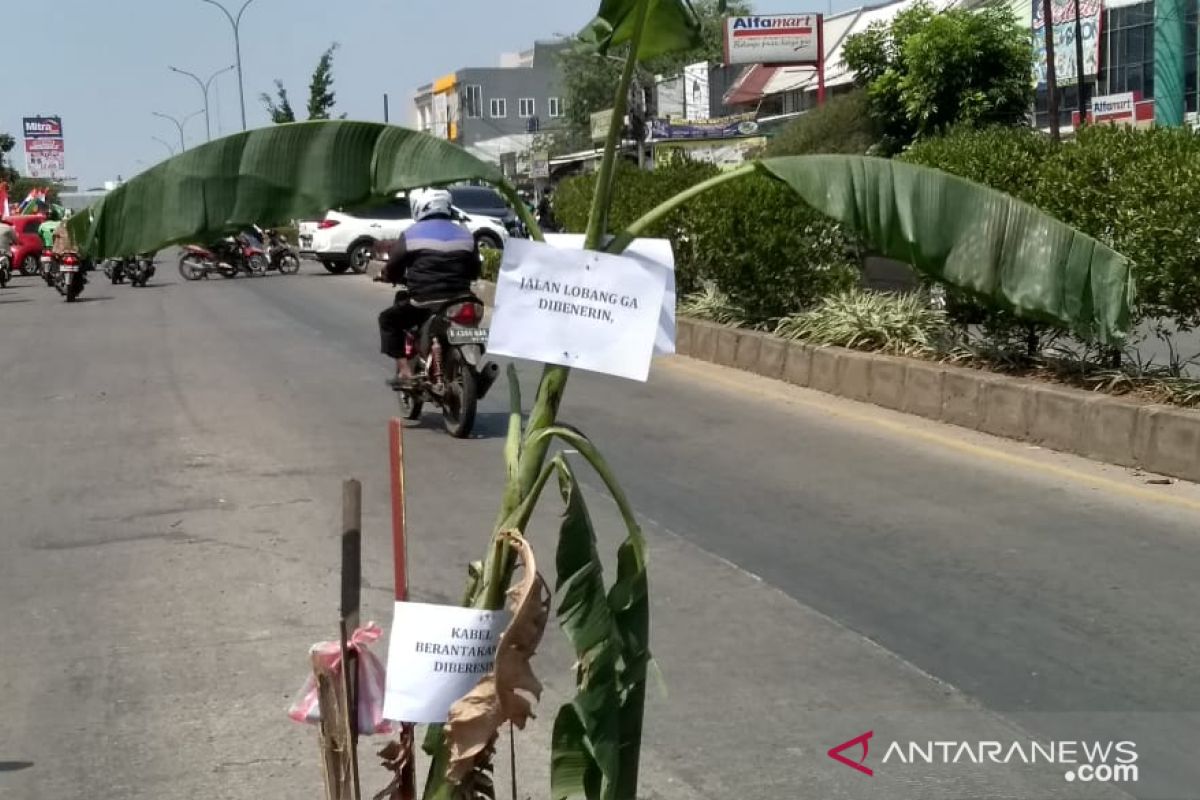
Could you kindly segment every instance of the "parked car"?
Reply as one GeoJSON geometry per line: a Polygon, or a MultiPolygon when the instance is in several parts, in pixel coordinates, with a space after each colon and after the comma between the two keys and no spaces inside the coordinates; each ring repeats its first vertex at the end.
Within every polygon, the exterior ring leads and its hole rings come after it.
{"type": "Polygon", "coordinates": [[[468,214],[496,219],[500,221],[511,236],[522,237],[527,236],[520,218],[500,193],[491,187],[462,185],[449,187],[455,206],[468,214]]]}
{"type": "Polygon", "coordinates": [[[5,218],[4,221],[13,226],[17,235],[17,243],[11,248],[11,269],[25,275],[38,275],[41,268],[40,257],[43,246],[43,241],[38,232],[39,226],[46,220],[46,216],[41,214],[18,215],[5,218]]]}
{"type": "MultiPolygon", "coordinates": [[[[398,239],[403,231],[413,224],[407,195],[400,195],[385,204],[351,211],[330,210],[322,221],[304,221],[299,224],[298,234],[300,254],[319,260],[330,273],[341,274],[350,269],[357,273],[366,272],[377,243],[398,239]]],[[[455,208],[454,213],[473,233],[480,248],[502,249],[510,235],[500,220],[474,214],[455,208]]]]}

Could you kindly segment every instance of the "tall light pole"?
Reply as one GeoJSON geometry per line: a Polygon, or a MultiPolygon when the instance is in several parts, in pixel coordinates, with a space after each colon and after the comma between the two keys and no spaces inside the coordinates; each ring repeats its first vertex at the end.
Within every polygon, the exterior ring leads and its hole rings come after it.
{"type": "Polygon", "coordinates": [[[203,80],[195,74],[178,68],[173,66],[169,66],[170,70],[179,74],[187,76],[193,79],[200,88],[203,94],[204,102],[204,110],[206,126],[206,140],[211,142],[211,124],[210,120],[208,92],[213,80],[221,74],[235,69],[234,64],[212,73],[207,80],[203,80]]]}
{"type": "Polygon", "coordinates": [[[177,128],[179,136],[180,146],[180,152],[184,152],[186,148],[184,136],[184,127],[189,120],[205,112],[201,109],[187,116],[180,120],[170,115],[156,111],[152,113],[153,115],[167,120],[173,123],[177,128]]]}
{"type": "Polygon", "coordinates": [[[235,64],[237,72],[242,130],[246,130],[246,115],[244,98],[243,77],[240,49],[240,23],[244,12],[254,0],[245,0],[238,12],[234,15],[220,3],[215,0],[200,0],[214,6],[223,12],[231,25],[234,34],[235,54],[235,64]]]}
{"type": "Polygon", "coordinates": [[[171,156],[175,156],[176,152],[173,146],[165,140],[157,136],[150,137],[165,147],[166,147],[171,156]]]}

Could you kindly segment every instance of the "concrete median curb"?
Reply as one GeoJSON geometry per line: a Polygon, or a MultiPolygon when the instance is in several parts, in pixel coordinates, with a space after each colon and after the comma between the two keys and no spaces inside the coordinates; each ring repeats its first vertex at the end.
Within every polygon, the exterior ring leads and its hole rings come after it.
{"type": "Polygon", "coordinates": [[[681,317],[677,319],[677,349],[680,354],[837,395],[1101,461],[1200,482],[1200,412],[1176,407],[1138,404],[1122,398],[988,372],[834,347],[817,347],[767,334],[681,317]]]}

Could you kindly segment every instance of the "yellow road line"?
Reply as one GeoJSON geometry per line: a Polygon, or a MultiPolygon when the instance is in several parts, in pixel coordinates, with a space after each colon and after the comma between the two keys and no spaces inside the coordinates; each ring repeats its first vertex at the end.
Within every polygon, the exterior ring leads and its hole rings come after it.
{"type": "MultiPolygon", "coordinates": [[[[951,436],[917,428],[870,413],[858,411],[849,405],[851,401],[831,395],[824,401],[811,398],[797,388],[747,373],[754,382],[753,393],[768,395],[780,401],[809,407],[842,419],[870,425],[897,435],[922,441],[977,458],[1046,474],[1149,502],[1170,505],[1200,513],[1200,500],[1182,497],[1100,476],[1092,475],[1063,466],[1045,463],[951,436]],[[832,405],[837,401],[844,401],[846,405],[832,405]]],[[[659,359],[656,364],[688,375],[709,384],[718,384],[745,395],[747,391],[747,378],[741,377],[734,370],[686,358],[659,359]]],[[[936,421],[919,418],[928,422],[936,421]]]]}

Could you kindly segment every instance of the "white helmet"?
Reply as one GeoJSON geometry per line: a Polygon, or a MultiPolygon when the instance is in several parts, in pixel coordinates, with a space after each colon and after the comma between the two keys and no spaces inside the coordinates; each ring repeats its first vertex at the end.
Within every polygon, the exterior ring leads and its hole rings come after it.
{"type": "Polygon", "coordinates": [[[438,215],[447,217],[451,216],[452,197],[449,191],[442,189],[430,189],[410,194],[410,206],[414,221],[421,221],[431,216],[438,215]]]}

